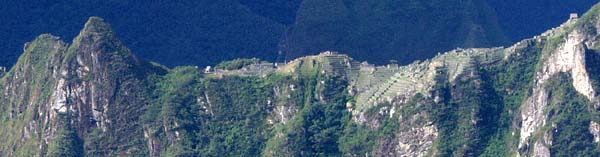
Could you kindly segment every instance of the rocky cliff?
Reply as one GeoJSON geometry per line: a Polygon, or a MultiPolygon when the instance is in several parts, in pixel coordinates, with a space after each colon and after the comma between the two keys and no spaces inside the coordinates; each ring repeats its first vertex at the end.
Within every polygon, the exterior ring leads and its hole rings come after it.
{"type": "MultiPolygon", "coordinates": [[[[137,137],[142,140],[141,129],[135,124],[123,122],[139,116],[146,102],[145,75],[145,65],[133,56],[114,36],[108,25],[98,18],[90,18],[78,37],[70,45],[51,35],[42,35],[30,43],[26,44],[26,49],[16,66],[3,78],[2,117],[5,124],[13,126],[3,129],[3,139],[10,141],[3,147],[3,153],[11,156],[16,155],[22,156],[51,154],[60,152],[59,148],[66,144],[52,143],[66,137],[73,141],[72,149],[82,153],[84,148],[96,148],[95,143],[86,139],[86,134],[99,133],[103,135],[94,137],[100,139],[108,136],[122,141],[103,141],[115,148],[112,151],[140,152],[134,141],[119,136],[137,137]],[[133,134],[114,134],[122,131],[126,131],[133,134]],[[68,135],[62,134],[68,132],[72,133],[68,135]]],[[[86,149],[90,153],[115,153],[105,150],[96,150],[86,149]]]]}
{"type": "Polygon", "coordinates": [[[108,24],[98,17],[90,18],[78,36],[69,44],[51,35],[45,34],[26,44],[24,52],[17,63],[0,80],[0,139],[5,142],[0,147],[0,156],[256,156],[529,156],[600,155],[599,145],[600,133],[597,91],[600,79],[600,58],[598,40],[600,29],[599,5],[578,19],[570,19],[560,26],[533,38],[521,41],[509,47],[458,49],[440,54],[433,58],[403,66],[394,65],[378,66],[354,60],[346,55],[328,51],[318,55],[302,57],[286,63],[271,63],[254,60],[237,60],[224,62],[214,68],[183,67],[167,68],[159,64],[140,60],[118,40],[108,24]]]}

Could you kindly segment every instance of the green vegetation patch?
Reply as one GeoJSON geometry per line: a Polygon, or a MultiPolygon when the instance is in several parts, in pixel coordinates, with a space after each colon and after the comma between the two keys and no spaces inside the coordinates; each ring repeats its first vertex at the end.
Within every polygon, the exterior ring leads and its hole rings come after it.
{"type": "Polygon", "coordinates": [[[598,121],[599,115],[597,114],[591,102],[584,96],[580,94],[574,89],[570,75],[562,73],[556,77],[547,82],[546,87],[549,91],[550,103],[551,107],[548,111],[550,119],[546,132],[547,133],[552,135],[552,145],[550,148],[550,152],[552,156],[600,156],[600,150],[596,143],[593,142],[594,137],[589,131],[590,122],[593,120],[598,121]]]}
{"type": "Polygon", "coordinates": [[[216,69],[227,70],[235,70],[240,69],[248,65],[261,63],[263,62],[259,60],[261,59],[256,58],[253,58],[249,59],[236,59],[228,61],[225,61],[220,63],[215,66],[216,69]]]}

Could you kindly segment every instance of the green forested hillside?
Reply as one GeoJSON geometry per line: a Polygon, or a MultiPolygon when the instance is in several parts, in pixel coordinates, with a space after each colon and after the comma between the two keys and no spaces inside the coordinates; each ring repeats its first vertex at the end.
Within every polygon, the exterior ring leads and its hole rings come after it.
{"type": "Polygon", "coordinates": [[[379,66],[358,61],[345,54],[328,51],[315,55],[301,57],[284,64],[271,63],[257,59],[241,59],[223,62],[212,69],[193,66],[166,67],[157,63],[141,60],[118,39],[110,25],[98,17],[90,17],[75,39],[69,44],[50,34],[44,34],[27,44],[18,62],[0,80],[0,126],[0,156],[516,156],[598,156],[600,136],[597,66],[600,22],[599,4],[579,19],[572,19],[542,34],[507,47],[468,49],[455,49],[425,60],[402,66],[395,64],[379,66]]]}

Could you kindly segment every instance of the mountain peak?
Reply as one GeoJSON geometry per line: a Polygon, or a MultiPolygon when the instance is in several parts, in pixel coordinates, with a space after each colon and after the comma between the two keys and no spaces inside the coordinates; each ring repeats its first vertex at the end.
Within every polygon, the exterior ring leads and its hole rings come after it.
{"type": "Polygon", "coordinates": [[[99,17],[91,16],[85,24],[84,29],[83,28],[82,32],[90,32],[97,33],[110,32],[112,31],[110,25],[104,21],[105,20],[99,17]]]}
{"type": "Polygon", "coordinates": [[[111,26],[100,17],[90,17],[77,37],[73,41],[68,50],[65,60],[76,61],[78,62],[79,66],[83,66],[96,67],[105,70],[111,70],[109,69],[103,69],[109,64],[123,63],[132,64],[140,64],[139,60],[132,53],[118,38],[112,30],[111,26]]]}

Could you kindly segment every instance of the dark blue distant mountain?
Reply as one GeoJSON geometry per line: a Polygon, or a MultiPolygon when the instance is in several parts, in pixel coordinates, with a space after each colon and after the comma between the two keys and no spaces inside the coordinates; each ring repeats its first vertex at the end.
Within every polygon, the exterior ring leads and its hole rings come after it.
{"type": "Polygon", "coordinates": [[[558,25],[564,22],[568,17],[570,13],[577,13],[582,14],[595,4],[598,3],[598,0],[521,0],[487,0],[491,6],[495,9],[504,32],[512,41],[518,41],[538,34],[550,28],[558,25]]]}
{"type": "Polygon", "coordinates": [[[498,157],[521,156],[600,156],[600,2],[579,17],[567,16],[574,4],[544,1],[540,8],[524,11],[528,6],[521,2],[505,2],[512,4],[493,7],[491,1],[477,0],[448,1],[444,0],[314,0],[266,2],[268,1],[185,1],[140,3],[113,1],[49,2],[31,4],[23,2],[4,4],[2,39],[16,46],[7,52],[23,52],[9,71],[0,66],[0,156],[48,156],[52,157],[107,156],[415,156],[487,156],[498,157]],[[539,33],[532,25],[545,25],[554,22],[558,23],[541,35],[525,39],[505,47],[470,48],[454,49],[428,59],[438,51],[460,47],[496,46],[520,39],[520,34],[539,33]],[[275,63],[256,58],[227,60],[207,68],[192,65],[214,64],[224,59],[251,56],[289,62],[275,63]],[[63,35],[63,39],[50,34],[42,34],[23,45],[29,33],[47,31],[63,35]],[[105,19],[93,16],[79,26],[71,25],[91,14],[99,14],[111,19],[116,30],[105,19]],[[380,64],[392,60],[408,65],[389,64],[385,65],[368,64],[363,61],[380,64]],[[170,67],[146,60],[154,60],[172,65],[189,64],[170,67]],[[71,29],[82,28],[74,38],[71,29]],[[307,55],[324,50],[337,50],[341,52],[326,51],[316,55],[307,55]],[[412,60],[427,58],[420,63],[412,60]]]}
{"type": "Polygon", "coordinates": [[[509,1],[490,0],[450,1],[427,1],[409,0],[395,1],[389,0],[373,1],[361,0],[355,1],[345,0],[329,1],[307,0],[230,0],[210,1],[206,0],[190,1],[177,0],[173,1],[160,0],[154,1],[98,0],[64,1],[53,0],[29,1],[7,0],[0,5],[0,35],[0,66],[11,66],[22,52],[24,43],[33,39],[40,33],[50,33],[69,41],[77,34],[81,24],[90,16],[100,16],[112,24],[120,39],[143,59],[159,62],[168,66],[183,65],[213,65],[225,60],[254,57],[274,61],[282,61],[324,50],[336,50],[343,51],[358,59],[380,64],[385,63],[392,59],[405,63],[430,57],[440,51],[444,51],[458,47],[475,47],[504,45],[541,32],[564,21],[570,12],[583,12],[597,1],[578,0],[566,1],[555,0],[509,1]],[[280,50],[285,53],[278,54],[280,50]]]}
{"type": "Polygon", "coordinates": [[[393,0],[332,0],[328,1],[314,0],[304,0],[298,12],[296,24],[287,32],[282,48],[289,58],[294,58],[308,54],[313,54],[328,50],[340,51],[349,54],[353,57],[361,60],[365,60],[379,64],[386,63],[391,60],[396,60],[403,65],[415,60],[429,58],[440,52],[459,47],[490,47],[509,43],[508,38],[504,35],[493,10],[484,0],[451,1],[443,0],[405,0],[401,1],[393,0]]]}
{"type": "Polygon", "coordinates": [[[160,62],[170,66],[177,65],[194,64],[198,65],[215,64],[222,60],[243,57],[258,57],[269,60],[275,60],[277,46],[281,35],[289,24],[293,22],[299,1],[282,1],[274,3],[262,0],[241,1],[233,0],[227,0],[211,1],[207,0],[189,1],[178,0],[151,1],[95,0],[69,1],[47,0],[32,2],[10,0],[3,1],[0,7],[0,20],[3,24],[0,28],[1,39],[0,44],[1,53],[0,66],[8,66],[13,64],[22,52],[23,44],[41,33],[50,33],[69,41],[76,35],[81,28],[81,24],[91,16],[97,16],[102,17],[111,23],[118,36],[135,52],[145,59],[160,62]]]}

